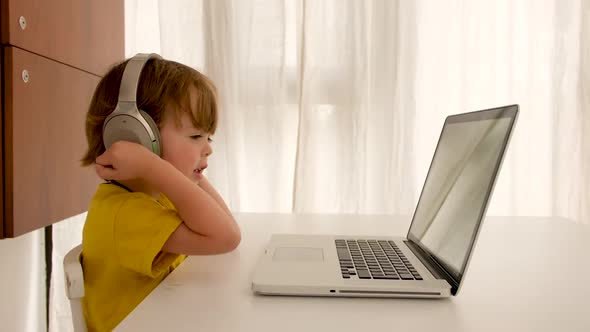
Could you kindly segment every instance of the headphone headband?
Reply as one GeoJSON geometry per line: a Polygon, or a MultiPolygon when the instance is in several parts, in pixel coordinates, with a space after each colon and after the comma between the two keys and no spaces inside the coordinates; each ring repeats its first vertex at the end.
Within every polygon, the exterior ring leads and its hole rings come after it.
{"type": "Polygon", "coordinates": [[[125,68],[121,82],[118,100],[120,102],[129,102],[136,103],[138,85],[140,76],[143,68],[148,60],[156,58],[161,59],[160,55],[153,53],[149,54],[145,53],[139,53],[129,60],[125,68]]]}

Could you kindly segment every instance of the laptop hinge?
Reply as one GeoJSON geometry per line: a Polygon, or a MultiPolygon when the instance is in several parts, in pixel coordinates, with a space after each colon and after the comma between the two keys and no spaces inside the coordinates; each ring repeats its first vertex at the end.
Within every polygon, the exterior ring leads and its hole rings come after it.
{"type": "Polygon", "coordinates": [[[454,296],[458,290],[459,284],[442,266],[425,251],[417,245],[410,240],[405,240],[404,242],[406,245],[423,264],[437,279],[443,279],[447,281],[451,286],[451,292],[454,296]]]}

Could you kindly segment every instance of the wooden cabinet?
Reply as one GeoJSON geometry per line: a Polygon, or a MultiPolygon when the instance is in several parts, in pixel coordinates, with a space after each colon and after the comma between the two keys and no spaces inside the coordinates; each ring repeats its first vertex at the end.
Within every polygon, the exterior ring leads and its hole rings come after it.
{"type": "MultiPolygon", "coordinates": [[[[4,216],[4,200],[3,193],[4,183],[3,179],[4,169],[3,163],[0,163],[0,217],[2,217],[2,222],[0,222],[0,239],[4,238],[4,219],[3,214],[4,216]]],[[[0,79],[0,110],[2,110],[2,115],[0,118],[1,120],[3,117],[3,97],[2,99],[3,91],[3,80],[4,79],[0,79]]],[[[0,127],[0,156],[3,156],[3,123],[0,127]]],[[[2,78],[4,66],[3,65],[3,53],[0,48],[0,78],[2,78]]],[[[1,19],[0,22],[1,25],[1,19]]]]}
{"type": "Polygon", "coordinates": [[[2,43],[15,46],[93,74],[101,76],[112,63],[123,58],[124,54],[124,1],[118,0],[2,0],[2,43]]]}
{"type": "Polygon", "coordinates": [[[3,156],[1,167],[1,208],[3,220],[0,224],[0,237],[14,237],[48,225],[85,211],[99,181],[92,168],[82,168],[79,163],[86,146],[84,119],[94,89],[100,78],[112,64],[124,58],[124,44],[123,1],[117,0],[0,0],[0,25],[2,40],[1,61],[2,69],[1,92],[2,119],[0,148],[3,156]]]}

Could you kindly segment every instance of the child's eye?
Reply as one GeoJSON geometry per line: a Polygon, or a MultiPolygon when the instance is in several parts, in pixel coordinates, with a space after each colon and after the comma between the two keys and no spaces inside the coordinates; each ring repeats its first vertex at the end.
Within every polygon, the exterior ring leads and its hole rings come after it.
{"type": "MultiPolygon", "coordinates": [[[[192,138],[190,139],[194,139],[195,140],[204,137],[201,135],[194,135],[190,136],[192,138]]],[[[207,139],[209,143],[213,142],[213,141],[209,136],[207,139]]]]}

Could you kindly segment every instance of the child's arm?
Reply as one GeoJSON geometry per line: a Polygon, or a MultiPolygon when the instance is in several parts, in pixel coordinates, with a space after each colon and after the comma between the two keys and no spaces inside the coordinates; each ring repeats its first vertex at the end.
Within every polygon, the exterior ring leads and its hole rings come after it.
{"type": "Polygon", "coordinates": [[[177,209],[186,227],[180,226],[170,237],[164,246],[163,250],[176,253],[193,255],[206,254],[217,254],[227,252],[236,248],[240,241],[240,231],[232,216],[225,211],[208,193],[190,180],[170,164],[162,159],[158,159],[159,161],[152,170],[152,174],[148,176],[156,187],[170,199],[177,209]]]}
{"type": "Polygon", "coordinates": [[[168,252],[191,255],[218,254],[228,252],[236,248],[241,240],[241,236],[239,228],[231,216],[208,194],[199,186],[194,183],[168,162],[158,157],[139,144],[124,142],[117,142],[102,155],[97,158],[97,172],[103,179],[123,180],[140,178],[154,188],[166,195],[176,207],[183,222],[169,238],[162,250],[168,252]]]}
{"type": "Polygon", "coordinates": [[[226,211],[231,217],[233,215],[232,214],[229,208],[228,208],[220,194],[218,193],[205,177],[202,178],[204,179],[199,180],[198,185],[206,192],[219,204],[222,209],[226,211]]]}

